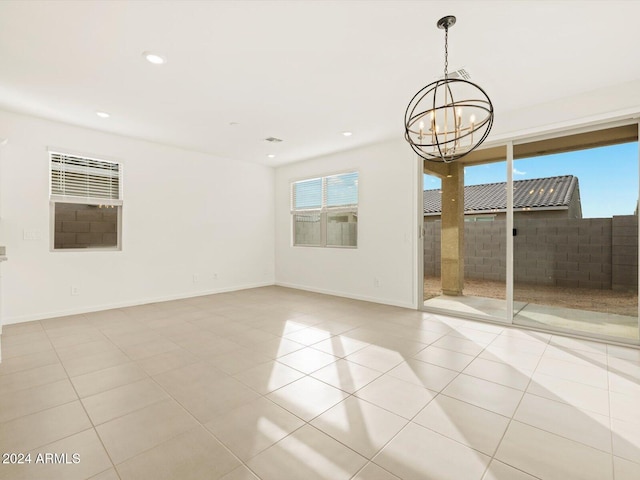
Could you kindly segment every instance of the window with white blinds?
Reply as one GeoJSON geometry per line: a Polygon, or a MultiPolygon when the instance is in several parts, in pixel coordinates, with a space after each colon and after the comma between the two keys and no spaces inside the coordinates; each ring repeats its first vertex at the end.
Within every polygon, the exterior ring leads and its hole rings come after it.
{"type": "Polygon", "coordinates": [[[291,210],[293,221],[293,245],[299,245],[328,247],[357,247],[358,187],[358,171],[296,181],[291,184],[291,210]]]}
{"type": "Polygon", "coordinates": [[[121,250],[122,200],[122,169],[120,163],[92,158],[49,151],[50,191],[51,247],[52,251],[63,250],[121,250]]]}
{"type": "Polygon", "coordinates": [[[119,163],[58,153],[50,152],[50,185],[52,198],[74,198],[93,203],[102,203],[110,205],[121,205],[121,188],[120,177],[121,169],[119,163]]]}

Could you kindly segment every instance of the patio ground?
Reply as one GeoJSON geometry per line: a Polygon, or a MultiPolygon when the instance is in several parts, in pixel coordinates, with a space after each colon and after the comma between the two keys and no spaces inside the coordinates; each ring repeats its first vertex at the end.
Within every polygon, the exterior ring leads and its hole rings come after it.
{"type": "MultiPolygon", "coordinates": [[[[515,284],[514,289],[514,300],[523,302],[543,305],[638,317],[638,297],[637,292],[575,288],[535,285],[529,285],[515,284]]],[[[504,282],[481,280],[465,279],[464,290],[464,295],[469,296],[502,299],[506,299],[506,288],[504,282]]],[[[424,296],[425,300],[441,295],[440,278],[436,277],[424,278],[424,296]]]]}

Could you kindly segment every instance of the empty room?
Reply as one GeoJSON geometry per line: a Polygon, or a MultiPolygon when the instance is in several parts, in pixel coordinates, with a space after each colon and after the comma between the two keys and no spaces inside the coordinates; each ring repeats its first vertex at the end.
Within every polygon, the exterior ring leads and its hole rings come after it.
{"type": "Polygon", "coordinates": [[[374,0],[4,0],[0,8],[0,480],[636,480],[640,478],[640,328],[638,320],[640,64],[638,59],[640,1],[374,0]]]}

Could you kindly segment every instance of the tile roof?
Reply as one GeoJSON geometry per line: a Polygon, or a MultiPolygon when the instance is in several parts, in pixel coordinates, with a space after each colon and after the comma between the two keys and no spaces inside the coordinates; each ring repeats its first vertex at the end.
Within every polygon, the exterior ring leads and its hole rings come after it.
{"type": "MultiPolygon", "coordinates": [[[[534,210],[540,208],[548,209],[568,207],[574,192],[578,187],[578,178],[572,175],[514,181],[514,209],[529,209],[534,210]]],[[[480,212],[506,212],[506,182],[464,186],[465,202],[465,214],[480,212]]],[[[438,215],[441,211],[441,189],[424,190],[424,215],[438,215]]]]}

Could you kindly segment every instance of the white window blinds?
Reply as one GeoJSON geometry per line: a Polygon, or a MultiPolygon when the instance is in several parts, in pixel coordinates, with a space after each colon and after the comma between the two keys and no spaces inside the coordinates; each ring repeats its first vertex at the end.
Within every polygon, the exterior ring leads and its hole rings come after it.
{"type": "Polygon", "coordinates": [[[293,184],[292,193],[292,210],[298,211],[319,209],[322,207],[323,193],[323,178],[316,178],[296,182],[293,184]]]}
{"type": "Polygon", "coordinates": [[[58,153],[50,152],[51,196],[55,199],[81,199],[87,202],[121,204],[121,167],[119,163],[58,153]]]}
{"type": "Polygon", "coordinates": [[[325,186],[325,196],[327,208],[332,209],[358,206],[358,172],[352,172],[336,175],[326,177],[325,186]]]}
{"type": "Polygon", "coordinates": [[[358,206],[358,172],[350,172],[330,176],[310,179],[293,182],[291,193],[291,208],[292,212],[310,211],[311,210],[319,211],[351,209],[358,206]]]}

